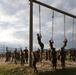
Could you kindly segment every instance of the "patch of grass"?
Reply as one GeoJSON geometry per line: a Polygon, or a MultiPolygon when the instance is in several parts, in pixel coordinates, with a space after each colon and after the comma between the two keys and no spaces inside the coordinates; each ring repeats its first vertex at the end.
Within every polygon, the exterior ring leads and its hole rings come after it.
{"type": "Polygon", "coordinates": [[[33,68],[31,68],[24,66],[16,65],[12,64],[9,64],[5,65],[0,65],[0,75],[76,75],[76,68],[70,68],[60,69],[47,71],[39,70],[39,72],[35,74],[34,72],[33,74],[33,68]]]}
{"type": "Polygon", "coordinates": [[[33,69],[32,69],[28,67],[17,65],[12,64],[9,64],[5,65],[0,65],[0,75],[27,75],[32,74],[33,69]]]}

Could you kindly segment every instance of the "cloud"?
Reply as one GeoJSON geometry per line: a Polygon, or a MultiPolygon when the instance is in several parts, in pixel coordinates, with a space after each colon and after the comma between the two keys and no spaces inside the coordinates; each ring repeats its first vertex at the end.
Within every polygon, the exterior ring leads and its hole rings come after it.
{"type": "MultiPolygon", "coordinates": [[[[51,24],[52,23],[52,10],[49,10],[48,9],[41,6],[41,31],[42,31],[42,42],[45,44],[45,48],[48,48],[49,47],[48,40],[50,39],[51,35],[52,32],[51,32],[52,30],[51,29],[52,29],[52,26],[51,26],[52,24],[51,24]],[[47,10],[45,11],[45,10],[47,10]]],[[[55,18],[54,18],[54,41],[55,41],[55,45],[57,47],[57,49],[62,47],[63,44],[63,39],[64,39],[64,15],[56,12],[55,12],[55,18]]],[[[38,43],[37,44],[36,33],[38,33],[39,30],[39,24],[38,23],[39,20],[38,19],[39,19],[39,15],[38,15],[38,5],[34,5],[34,12],[35,14],[34,14],[34,35],[33,36],[34,36],[34,47],[36,46],[36,47],[39,47],[38,43]]],[[[62,2],[56,2],[56,1],[54,1],[51,3],[51,1],[45,1],[45,4],[46,2],[49,2],[50,5],[53,5],[54,7],[61,9],[61,10],[64,10],[71,13],[75,13],[75,12],[73,12],[75,10],[75,7],[73,7],[73,11],[71,11],[71,12],[69,11],[69,9],[72,9],[68,6],[68,3],[66,3],[66,5],[65,5],[65,1],[62,2]],[[55,4],[54,6],[53,4],[55,4]],[[65,8],[65,7],[67,7],[65,8]],[[51,4],[50,3],[51,3],[51,4]]],[[[68,41],[70,40],[72,42],[72,40],[69,39],[73,39],[71,38],[71,31],[72,31],[72,19],[69,18],[68,16],[66,16],[66,37],[68,38],[68,41]],[[68,19],[69,19],[69,20],[68,19]],[[70,38],[69,37],[70,37],[70,38]]],[[[71,44],[69,44],[70,42],[68,42],[68,44],[66,48],[68,48],[71,47],[71,44]]],[[[71,2],[70,3],[71,3],[71,2]]],[[[75,46],[74,47],[75,47],[75,46]]]]}
{"type": "MultiPolygon", "coordinates": [[[[7,42],[8,45],[12,44],[12,46],[19,46],[19,45],[23,47],[28,46],[29,40],[29,23],[30,15],[29,17],[30,12],[28,11],[30,11],[29,6],[29,0],[4,0],[0,0],[0,33],[1,31],[0,35],[0,39],[1,37],[0,42],[4,41],[3,42],[2,45],[3,43],[6,44],[7,42]],[[5,41],[6,43],[4,43],[5,41]],[[11,44],[8,44],[9,43],[11,44]]],[[[42,37],[42,41],[45,45],[45,48],[49,48],[48,40],[49,42],[49,40],[52,36],[52,10],[49,9],[42,6],[41,7],[41,29],[42,37]]],[[[56,12],[53,13],[55,13],[54,16],[54,40],[55,44],[54,45],[57,49],[61,48],[62,44],[63,46],[64,30],[64,15],[60,13],[56,12]]],[[[68,1],[70,0],[65,1],[67,0],[58,0],[60,1],[52,0],[54,1],[50,0],[37,0],[39,1],[43,1],[41,2],[46,3],[52,6],[65,11],[71,13],[75,15],[76,13],[76,3],[75,5],[76,1],[74,0],[74,1],[72,0],[68,1]]],[[[39,47],[38,42],[36,36],[36,35],[39,31],[39,5],[34,3],[33,12],[33,45],[34,49],[39,47]]],[[[72,37],[72,27],[73,19],[70,17],[66,16],[66,36],[68,39],[68,44],[66,48],[67,48],[71,47],[72,37]]],[[[74,29],[76,29],[76,26],[74,26],[74,29]]],[[[75,23],[76,25],[76,21],[75,19],[75,23]]],[[[75,35],[76,37],[76,33],[75,31],[75,35]]],[[[74,46],[75,48],[75,45],[74,46]]]]}
{"type": "Polygon", "coordinates": [[[14,34],[13,32],[13,37],[17,38],[18,39],[24,39],[22,40],[28,39],[28,31],[26,30],[18,30],[17,32],[16,30],[14,34]]]}
{"type": "Polygon", "coordinates": [[[8,15],[12,15],[19,11],[24,9],[28,7],[26,7],[28,4],[28,0],[24,1],[26,0],[1,0],[1,5],[3,6],[3,10],[4,8],[6,12],[10,14],[8,15]]]}
{"type": "Polygon", "coordinates": [[[29,5],[28,0],[27,1],[23,0],[0,0],[1,1],[0,4],[0,32],[1,30],[0,36],[1,40],[0,38],[0,42],[4,42],[1,44],[5,43],[3,44],[7,45],[7,43],[9,47],[10,45],[8,43],[13,44],[11,46],[14,46],[12,47],[17,46],[19,45],[23,47],[28,46],[28,22],[29,16],[28,11],[29,13],[29,8],[27,8],[29,5]],[[25,39],[26,37],[26,41],[25,39]],[[16,45],[13,45],[14,44],[16,45]]]}

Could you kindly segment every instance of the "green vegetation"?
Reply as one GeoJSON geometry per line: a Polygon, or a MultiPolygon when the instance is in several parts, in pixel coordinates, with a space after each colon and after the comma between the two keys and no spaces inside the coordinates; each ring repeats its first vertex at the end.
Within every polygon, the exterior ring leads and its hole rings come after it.
{"type": "Polygon", "coordinates": [[[9,64],[5,65],[0,65],[0,75],[76,75],[76,68],[72,68],[60,69],[55,70],[57,71],[52,70],[48,71],[39,70],[39,72],[37,73],[33,73],[33,69],[26,66],[25,67],[23,66],[12,64],[9,64]]]}
{"type": "MultiPolygon", "coordinates": [[[[0,65],[0,75],[29,75],[32,71],[31,67],[29,70],[29,67],[25,67],[18,65],[12,64],[9,64],[5,65],[0,65]]],[[[32,74],[31,73],[31,75],[32,75],[32,74]]]]}

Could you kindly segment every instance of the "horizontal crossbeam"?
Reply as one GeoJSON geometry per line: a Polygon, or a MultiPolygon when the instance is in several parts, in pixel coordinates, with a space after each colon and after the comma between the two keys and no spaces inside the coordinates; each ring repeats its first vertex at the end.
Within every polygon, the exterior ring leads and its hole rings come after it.
{"type": "MultiPolygon", "coordinates": [[[[34,0],[32,1],[43,6],[53,10],[58,12],[64,14],[73,18],[76,18],[76,15],[71,14],[69,13],[56,8],[46,4],[36,0],[34,0]]],[[[30,1],[32,0],[28,0],[30,1]]]]}

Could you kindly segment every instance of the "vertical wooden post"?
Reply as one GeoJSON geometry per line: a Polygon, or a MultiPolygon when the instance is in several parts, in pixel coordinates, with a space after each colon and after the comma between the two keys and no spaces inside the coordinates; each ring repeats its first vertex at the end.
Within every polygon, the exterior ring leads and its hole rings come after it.
{"type": "Polygon", "coordinates": [[[33,0],[30,0],[30,19],[29,32],[29,67],[32,67],[32,57],[33,45],[33,0]]]}

